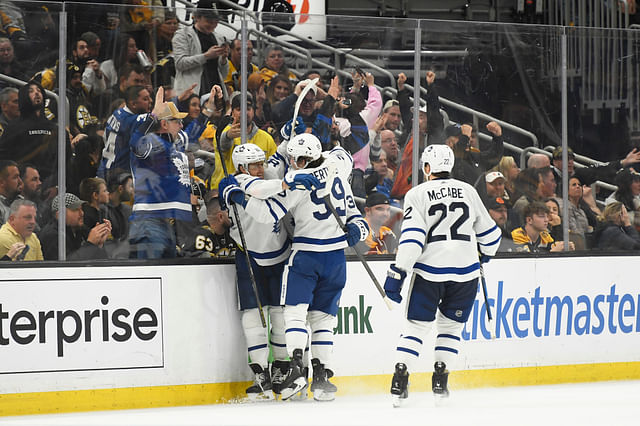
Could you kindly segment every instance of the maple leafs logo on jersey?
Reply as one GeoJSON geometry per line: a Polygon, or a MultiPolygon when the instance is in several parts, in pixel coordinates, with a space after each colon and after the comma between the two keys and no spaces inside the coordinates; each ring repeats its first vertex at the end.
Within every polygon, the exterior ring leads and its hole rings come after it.
{"type": "Polygon", "coordinates": [[[178,171],[178,179],[181,184],[190,188],[191,186],[191,182],[189,174],[188,164],[179,156],[174,156],[172,159],[173,164],[178,171]]]}

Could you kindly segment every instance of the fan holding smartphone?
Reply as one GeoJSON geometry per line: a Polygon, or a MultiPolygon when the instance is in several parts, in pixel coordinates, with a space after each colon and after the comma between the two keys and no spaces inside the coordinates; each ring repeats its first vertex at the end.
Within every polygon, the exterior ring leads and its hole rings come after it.
{"type": "Polygon", "coordinates": [[[40,241],[34,232],[36,225],[36,205],[28,200],[20,199],[13,202],[10,207],[10,212],[8,220],[0,229],[0,256],[3,260],[22,261],[43,260],[43,256],[40,241]]]}

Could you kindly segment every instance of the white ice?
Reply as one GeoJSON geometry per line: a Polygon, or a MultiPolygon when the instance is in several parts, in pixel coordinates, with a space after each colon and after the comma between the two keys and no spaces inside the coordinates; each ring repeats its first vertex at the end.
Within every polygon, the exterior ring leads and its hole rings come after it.
{"type": "Polygon", "coordinates": [[[579,384],[464,390],[454,390],[445,406],[436,406],[431,393],[412,393],[401,408],[393,408],[389,395],[339,396],[332,402],[297,401],[224,404],[204,406],[97,412],[0,418],[0,425],[122,425],[139,426],[216,425],[287,426],[292,425],[405,426],[432,425],[439,426],[466,425],[519,426],[523,425],[548,426],[556,425],[571,426],[575,425],[622,426],[640,424],[640,381],[622,381],[579,384]]]}

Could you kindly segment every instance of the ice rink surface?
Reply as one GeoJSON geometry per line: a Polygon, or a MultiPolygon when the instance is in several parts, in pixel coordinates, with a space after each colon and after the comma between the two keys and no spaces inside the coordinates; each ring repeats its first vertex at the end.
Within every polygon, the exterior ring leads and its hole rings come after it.
{"type": "Polygon", "coordinates": [[[453,391],[446,405],[436,406],[431,393],[412,393],[401,408],[393,408],[389,395],[351,396],[339,396],[332,402],[297,401],[225,404],[204,406],[81,413],[0,418],[0,425],[129,425],[133,426],[224,425],[278,426],[307,425],[355,426],[430,425],[442,426],[461,425],[507,425],[514,426],[529,425],[542,426],[561,425],[565,426],[580,425],[617,426],[640,425],[640,381],[624,381],[563,385],[464,390],[453,391]]]}

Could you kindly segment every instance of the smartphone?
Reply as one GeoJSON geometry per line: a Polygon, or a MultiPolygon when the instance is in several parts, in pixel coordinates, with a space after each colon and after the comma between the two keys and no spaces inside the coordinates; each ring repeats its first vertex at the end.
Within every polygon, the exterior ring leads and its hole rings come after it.
{"type": "Polygon", "coordinates": [[[359,67],[361,66],[356,65],[354,68],[356,72],[357,73],[364,77],[366,76],[365,72],[359,67]]]}
{"type": "Polygon", "coordinates": [[[29,251],[30,250],[30,246],[28,245],[26,245],[20,254],[16,257],[16,261],[23,261],[26,255],[29,251]]]}
{"type": "Polygon", "coordinates": [[[352,104],[352,100],[350,98],[346,98],[342,100],[341,103],[346,106],[350,106],[352,104]]]}

